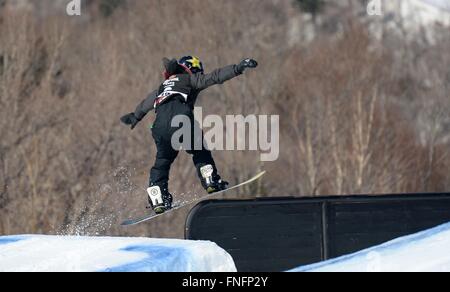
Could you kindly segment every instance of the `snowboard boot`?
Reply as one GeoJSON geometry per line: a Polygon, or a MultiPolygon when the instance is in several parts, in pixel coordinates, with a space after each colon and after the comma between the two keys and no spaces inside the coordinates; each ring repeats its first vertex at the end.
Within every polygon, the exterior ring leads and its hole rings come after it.
{"type": "Polygon", "coordinates": [[[211,194],[227,189],[229,184],[228,182],[222,180],[219,175],[214,175],[213,165],[206,165],[200,168],[201,177],[202,175],[201,181],[202,185],[208,194],[211,194]]]}
{"type": "Polygon", "coordinates": [[[157,214],[161,214],[171,209],[172,207],[173,198],[171,194],[168,192],[168,188],[166,187],[162,187],[155,185],[150,187],[147,190],[149,197],[149,202],[151,207],[154,211],[157,214]]]}

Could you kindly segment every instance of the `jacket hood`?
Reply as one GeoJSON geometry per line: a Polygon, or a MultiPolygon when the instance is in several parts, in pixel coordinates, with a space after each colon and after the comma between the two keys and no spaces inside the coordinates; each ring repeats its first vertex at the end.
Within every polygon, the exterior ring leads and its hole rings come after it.
{"type": "Polygon", "coordinates": [[[168,58],[163,58],[163,63],[165,70],[164,75],[165,79],[168,79],[170,76],[178,74],[183,74],[187,73],[185,69],[185,68],[178,64],[178,61],[174,58],[169,60],[168,58]]]}

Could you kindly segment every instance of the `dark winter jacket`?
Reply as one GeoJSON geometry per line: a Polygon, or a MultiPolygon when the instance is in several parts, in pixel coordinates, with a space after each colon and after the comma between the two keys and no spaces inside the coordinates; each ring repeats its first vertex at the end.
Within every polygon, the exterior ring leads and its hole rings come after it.
{"type": "Polygon", "coordinates": [[[199,93],[203,90],[215,84],[220,84],[242,74],[238,72],[236,64],[217,69],[208,74],[193,74],[191,75],[186,73],[174,75],[163,83],[161,85],[158,90],[151,92],[146,99],[141,102],[136,109],[134,114],[138,120],[141,120],[147,113],[155,108],[155,102],[161,104],[172,98],[178,98],[184,101],[193,109],[199,93]]]}

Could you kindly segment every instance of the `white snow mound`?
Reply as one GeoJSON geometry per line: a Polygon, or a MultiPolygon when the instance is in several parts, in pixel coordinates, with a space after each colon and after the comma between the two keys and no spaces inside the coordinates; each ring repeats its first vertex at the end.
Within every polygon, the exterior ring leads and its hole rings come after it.
{"type": "Polygon", "coordinates": [[[89,237],[44,236],[30,235],[22,235],[20,236],[8,236],[0,237],[0,272],[10,271],[29,272],[35,271],[78,272],[91,271],[111,272],[235,272],[236,268],[232,257],[225,251],[214,243],[206,241],[197,241],[139,238],[89,237]]]}
{"type": "Polygon", "coordinates": [[[394,240],[381,245],[352,254],[320,263],[302,267],[292,270],[295,272],[367,272],[450,272],[450,223],[448,223],[429,230],[394,240]]]}

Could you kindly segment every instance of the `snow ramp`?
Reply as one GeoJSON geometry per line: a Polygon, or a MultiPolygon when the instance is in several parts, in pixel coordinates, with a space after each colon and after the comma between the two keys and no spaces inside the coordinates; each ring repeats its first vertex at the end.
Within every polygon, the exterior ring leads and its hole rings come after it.
{"type": "Polygon", "coordinates": [[[221,248],[211,241],[197,241],[139,238],[90,237],[50,236],[22,235],[20,236],[6,236],[0,237],[0,272],[10,271],[19,272],[48,271],[63,272],[67,271],[86,272],[235,272],[236,268],[231,256],[221,248]]]}
{"type": "Polygon", "coordinates": [[[408,236],[402,237],[384,244],[352,254],[316,264],[305,266],[292,270],[294,272],[450,272],[450,223],[448,223],[429,230],[408,236]]]}

